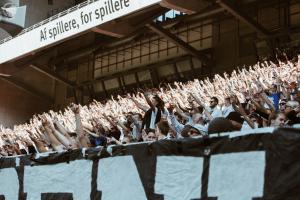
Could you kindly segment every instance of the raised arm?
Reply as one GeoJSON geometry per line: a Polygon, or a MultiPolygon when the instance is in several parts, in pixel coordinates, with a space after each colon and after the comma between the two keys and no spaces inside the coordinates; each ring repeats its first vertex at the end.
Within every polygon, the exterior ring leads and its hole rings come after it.
{"type": "Polygon", "coordinates": [[[134,98],[129,95],[128,94],[128,98],[132,100],[137,107],[145,112],[147,112],[148,108],[147,107],[143,105],[134,98]]]}
{"type": "Polygon", "coordinates": [[[116,127],[117,127],[117,122],[115,122],[108,116],[104,113],[103,112],[103,117],[108,121],[111,126],[116,127]]]}
{"type": "Polygon", "coordinates": [[[43,142],[39,139],[36,138],[30,135],[33,135],[31,131],[29,130],[26,131],[28,132],[30,136],[29,136],[30,138],[35,144],[37,148],[39,153],[44,153],[48,151],[45,146],[43,142]]]}
{"type": "Polygon", "coordinates": [[[117,120],[117,124],[122,128],[125,134],[126,135],[130,133],[130,129],[128,129],[119,119],[115,119],[117,120]]]}
{"type": "Polygon", "coordinates": [[[250,127],[253,129],[255,128],[255,124],[254,123],[248,116],[245,111],[243,107],[236,96],[235,97],[235,102],[232,102],[232,105],[235,111],[241,114],[250,127]]]}
{"type": "Polygon", "coordinates": [[[144,92],[144,96],[148,105],[153,109],[155,108],[155,107],[150,99],[150,93],[146,92],[145,94],[144,92]]]}
{"type": "Polygon", "coordinates": [[[50,128],[50,124],[46,118],[43,118],[42,121],[44,129],[50,142],[52,147],[55,151],[59,151],[59,152],[64,150],[63,146],[60,142],[55,136],[53,133],[52,129],[50,128]]]}
{"type": "Polygon", "coordinates": [[[275,112],[276,110],[276,109],[273,103],[267,96],[265,92],[262,92],[260,95],[261,97],[270,108],[271,110],[271,112],[275,112]]]}
{"type": "Polygon", "coordinates": [[[267,110],[256,101],[253,99],[251,99],[251,101],[255,106],[258,110],[266,114],[268,114],[267,110]]]}
{"type": "Polygon", "coordinates": [[[190,116],[185,113],[178,105],[175,105],[175,108],[178,114],[185,119],[188,120],[190,116]]]}
{"type": "Polygon", "coordinates": [[[69,149],[77,147],[76,146],[76,144],[72,142],[71,136],[70,136],[66,130],[58,121],[59,120],[55,120],[54,122],[54,126],[51,126],[51,128],[54,134],[57,138],[65,147],[69,149]]]}
{"type": "Polygon", "coordinates": [[[191,95],[198,104],[203,107],[204,111],[205,114],[210,121],[214,119],[213,118],[212,116],[205,105],[203,103],[196,94],[192,93],[191,94],[191,95]]]}
{"type": "Polygon", "coordinates": [[[74,113],[75,114],[76,126],[77,139],[79,143],[79,147],[84,148],[88,148],[90,146],[89,143],[89,142],[84,133],[82,122],[81,123],[80,109],[78,105],[73,105],[72,110],[74,113]]]}

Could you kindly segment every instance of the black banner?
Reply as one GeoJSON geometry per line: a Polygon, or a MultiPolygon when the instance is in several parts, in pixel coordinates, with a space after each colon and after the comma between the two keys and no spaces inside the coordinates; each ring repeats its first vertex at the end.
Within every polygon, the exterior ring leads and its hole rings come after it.
{"type": "Polygon", "coordinates": [[[171,140],[165,140],[153,143],[144,143],[125,146],[117,146],[110,148],[91,149],[84,151],[78,150],[62,153],[51,154],[47,156],[28,156],[17,158],[0,158],[0,199],[13,200],[113,200],[121,199],[140,200],[232,200],[293,200],[300,199],[300,133],[298,129],[278,129],[274,133],[256,134],[232,138],[224,137],[201,139],[171,140]]]}

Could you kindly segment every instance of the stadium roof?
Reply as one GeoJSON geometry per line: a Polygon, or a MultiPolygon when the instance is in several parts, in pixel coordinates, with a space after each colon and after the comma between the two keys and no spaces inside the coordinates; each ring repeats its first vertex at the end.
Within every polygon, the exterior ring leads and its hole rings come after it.
{"type": "MultiPolygon", "coordinates": [[[[210,62],[207,57],[171,33],[168,29],[184,21],[189,21],[198,20],[204,18],[209,18],[214,15],[222,14],[226,11],[247,24],[263,36],[269,36],[269,33],[263,27],[242,11],[235,5],[226,0],[213,1],[203,0],[121,0],[114,1],[109,0],[89,0],[78,5],[24,30],[20,34],[13,38],[8,38],[0,43],[0,74],[6,74],[11,75],[23,68],[27,67],[31,67],[43,73],[52,78],[69,86],[74,86],[68,81],[61,77],[55,72],[50,70],[49,66],[61,66],[89,55],[105,51],[117,46],[137,40],[149,30],[166,38],[185,50],[189,54],[205,62],[210,62]],[[186,14],[164,23],[154,23],[159,17],[172,9],[179,11],[186,14]]],[[[249,1],[242,1],[249,4],[249,1]]],[[[260,1],[251,1],[251,3],[260,1]]]]}

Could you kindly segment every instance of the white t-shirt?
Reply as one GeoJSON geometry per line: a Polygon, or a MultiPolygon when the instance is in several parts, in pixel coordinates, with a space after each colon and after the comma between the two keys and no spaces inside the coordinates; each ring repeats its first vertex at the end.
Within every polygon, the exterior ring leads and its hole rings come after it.
{"type": "MultiPolygon", "coordinates": [[[[155,123],[158,111],[158,108],[155,107],[154,112],[152,109],[151,118],[150,124],[149,128],[151,129],[155,129],[156,128],[155,124],[156,125],[155,123]]],[[[161,118],[163,118],[167,119],[169,115],[169,114],[168,110],[164,108],[165,109],[161,111],[161,118]]]]}
{"type": "MultiPolygon", "coordinates": [[[[242,126],[241,131],[243,131],[252,130],[252,129],[246,121],[244,121],[242,126]]],[[[254,129],[257,129],[258,128],[258,124],[256,123],[254,123],[254,129]]]]}
{"type": "Polygon", "coordinates": [[[208,110],[211,114],[213,119],[220,117],[224,117],[223,116],[221,109],[217,106],[216,107],[212,109],[209,107],[208,110]]]}
{"type": "Polygon", "coordinates": [[[226,106],[224,105],[221,110],[222,110],[222,114],[225,119],[230,113],[235,111],[232,106],[233,105],[226,106]]]}
{"type": "Polygon", "coordinates": [[[154,112],[152,109],[151,115],[151,119],[149,128],[151,129],[155,129],[156,128],[155,125],[156,118],[158,111],[158,110],[155,106],[154,112]]]}
{"type": "Polygon", "coordinates": [[[133,137],[137,139],[141,139],[140,138],[142,134],[140,130],[141,126],[142,126],[142,122],[139,121],[138,124],[134,124],[134,123],[131,124],[132,132],[133,137]]]}

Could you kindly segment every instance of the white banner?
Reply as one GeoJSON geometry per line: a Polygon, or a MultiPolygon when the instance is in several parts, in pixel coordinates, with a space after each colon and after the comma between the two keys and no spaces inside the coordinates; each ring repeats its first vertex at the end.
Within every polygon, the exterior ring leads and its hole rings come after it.
{"type": "Polygon", "coordinates": [[[0,45],[0,64],[4,63],[22,56],[44,47],[62,40],[112,20],[160,2],[162,0],[99,0],[57,19],[21,35],[0,45]]]}
{"type": "MultiPolygon", "coordinates": [[[[137,162],[132,155],[105,158],[98,161],[98,165],[93,165],[93,161],[89,160],[78,160],[56,164],[36,166],[25,166],[24,171],[24,179],[23,183],[24,191],[27,195],[27,200],[45,200],[40,197],[44,194],[59,194],[58,200],[65,199],[65,193],[71,194],[73,200],[83,200],[96,199],[91,197],[93,186],[101,192],[101,200],[147,200],[146,192],[149,192],[149,187],[151,181],[155,181],[154,186],[154,193],[161,196],[166,200],[184,200],[199,199],[201,196],[203,169],[203,158],[190,156],[157,156],[156,171],[153,178],[151,175],[151,166],[144,166],[148,168],[139,172],[137,162]],[[147,180],[145,189],[141,179],[142,172],[147,174],[147,180]]],[[[266,156],[265,152],[261,151],[253,152],[233,153],[216,155],[212,156],[210,165],[208,181],[208,197],[218,197],[218,200],[250,200],[263,196],[264,184],[265,180],[266,156]]],[[[7,200],[17,200],[20,184],[18,174],[14,168],[0,169],[0,200],[3,194],[7,200]]]]}

